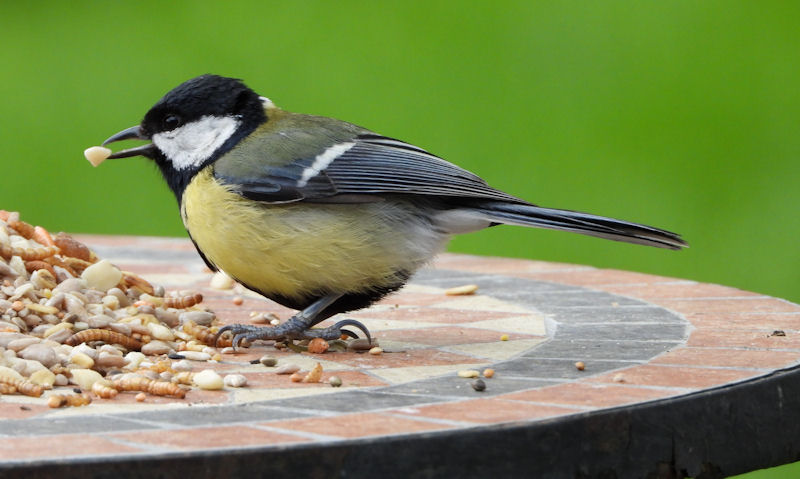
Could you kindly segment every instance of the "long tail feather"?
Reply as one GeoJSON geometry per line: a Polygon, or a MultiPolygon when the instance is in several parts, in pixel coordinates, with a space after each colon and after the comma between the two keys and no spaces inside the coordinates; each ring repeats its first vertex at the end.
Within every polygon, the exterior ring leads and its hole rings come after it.
{"type": "Polygon", "coordinates": [[[644,245],[675,250],[688,247],[688,243],[682,239],[679,234],[645,225],[574,211],[545,208],[531,205],[489,201],[481,203],[477,210],[491,221],[498,223],[569,231],[612,240],[644,245]]]}

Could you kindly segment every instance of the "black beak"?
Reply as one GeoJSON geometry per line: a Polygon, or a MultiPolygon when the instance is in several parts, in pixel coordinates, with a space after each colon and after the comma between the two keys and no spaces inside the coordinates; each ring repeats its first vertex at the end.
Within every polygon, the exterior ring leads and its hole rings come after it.
{"type": "MultiPolygon", "coordinates": [[[[107,159],[114,159],[138,156],[144,156],[149,158],[153,158],[155,151],[155,146],[151,143],[137,147],[119,151],[110,155],[107,159]]],[[[143,133],[139,125],[128,128],[113,135],[107,139],[102,144],[103,146],[118,141],[134,139],[145,140],[150,140],[143,133]]]]}

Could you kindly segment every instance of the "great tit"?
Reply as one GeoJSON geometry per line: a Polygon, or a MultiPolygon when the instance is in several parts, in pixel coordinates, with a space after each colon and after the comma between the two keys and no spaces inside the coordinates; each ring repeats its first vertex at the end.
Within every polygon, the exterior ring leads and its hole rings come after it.
{"type": "Polygon", "coordinates": [[[311,327],[338,313],[363,308],[403,286],[413,274],[443,249],[452,235],[504,224],[564,230],[613,240],[670,249],[688,246],[678,234],[644,225],[578,212],[539,207],[490,186],[483,179],[414,145],[336,119],[288,112],[251,90],[240,80],[208,74],[193,78],[172,89],[147,112],[141,123],[111,136],[103,144],[132,139],[149,140],[149,144],[113,153],[109,158],[144,156],[154,161],[178,201],[182,221],[201,257],[211,270],[221,270],[246,287],[278,303],[300,311],[288,321],[272,328],[230,324],[219,332],[232,331],[234,347],[243,340],[276,339],[338,338],[342,335],[357,336],[346,325],[359,329],[369,337],[366,326],[349,318],[324,329],[311,327]]]}

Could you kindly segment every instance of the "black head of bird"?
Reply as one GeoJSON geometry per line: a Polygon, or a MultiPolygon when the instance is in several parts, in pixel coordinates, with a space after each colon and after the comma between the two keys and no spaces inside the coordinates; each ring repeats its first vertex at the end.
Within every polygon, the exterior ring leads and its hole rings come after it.
{"type": "Polygon", "coordinates": [[[687,245],[677,234],[649,226],[584,213],[539,207],[496,189],[477,176],[418,147],[339,120],[286,112],[235,79],[203,74],[172,89],[147,112],[141,124],[112,135],[103,145],[125,139],[142,139],[151,143],[112,154],[109,158],[144,156],[155,161],[178,201],[182,220],[200,255],[212,270],[221,270],[250,289],[300,312],[276,328],[233,325],[221,328],[234,334],[234,346],[244,339],[271,339],[338,338],[341,334],[356,335],[345,326],[357,328],[369,336],[366,326],[354,320],[343,320],[323,330],[311,327],[335,314],[367,306],[404,285],[412,274],[442,250],[451,236],[501,224],[507,224],[564,230],[613,240],[677,250],[687,245]]]}

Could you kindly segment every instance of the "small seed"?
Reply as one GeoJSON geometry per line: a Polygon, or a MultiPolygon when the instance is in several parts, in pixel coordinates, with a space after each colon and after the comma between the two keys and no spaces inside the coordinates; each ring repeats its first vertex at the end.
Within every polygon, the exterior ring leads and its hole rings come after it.
{"type": "Polygon", "coordinates": [[[247,384],[247,380],[245,376],[240,374],[227,374],[223,379],[225,386],[237,388],[245,386],[247,384]]]}
{"type": "Polygon", "coordinates": [[[625,378],[623,374],[621,373],[619,373],[613,376],[613,381],[619,383],[623,383],[625,382],[625,378]]]}
{"type": "Polygon", "coordinates": [[[585,363],[581,361],[579,361],[575,363],[575,366],[577,370],[581,371],[585,370],[585,363]]]}
{"type": "Polygon", "coordinates": [[[290,379],[293,382],[301,382],[303,379],[304,375],[298,372],[294,372],[296,373],[291,374],[290,379]]]}
{"type": "Polygon", "coordinates": [[[239,296],[237,296],[232,299],[233,304],[237,306],[241,306],[244,302],[243,298],[239,296]]]}
{"type": "Polygon", "coordinates": [[[467,284],[469,285],[464,285],[447,289],[445,291],[445,295],[469,295],[473,294],[478,290],[478,286],[474,284],[467,284]]]}
{"type": "Polygon", "coordinates": [[[340,387],[342,384],[342,380],[340,377],[336,376],[331,376],[328,381],[331,386],[334,387],[340,387]]]}
{"type": "Polygon", "coordinates": [[[480,375],[479,371],[475,370],[461,370],[457,373],[459,377],[466,378],[476,378],[480,375]]]}
{"type": "Polygon", "coordinates": [[[193,375],[193,382],[200,388],[206,390],[217,390],[222,389],[224,385],[223,378],[213,370],[207,369],[193,375]]]}
{"type": "Polygon", "coordinates": [[[473,389],[480,392],[485,390],[486,386],[485,382],[481,379],[477,379],[473,381],[472,380],[471,385],[473,389]]]}
{"type": "Polygon", "coordinates": [[[308,352],[315,354],[321,354],[326,352],[330,348],[329,343],[325,339],[319,338],[314,338],[309,342],[308,347],[308,352]]]}
{"type": "Polygon", "coordinates": [[[502,334],[500,338],[501,341],[508,341],[509,339],[509,335],[507,334],[502,334]]]}
{"type": "Polygon", "coordinates": [[[271,356],[264,355],[256,362],[260,362],[263,365],[267,367],[273,367],[277,365],[278,361],[277,359],[271,356]]]}
{"type": "Polygon", "coordinates": [[[493,377],[495,373],[494,369],[488,368],[483,371],[483,376],[487,378],[491,378],[493,377]]]}
{"type": "Polygon", "coordinates": [[[300,368],[297,364],[288,363],[277,367],[274,372],[277,374],[290,374],[298,372],[300,368]]]}
{"type": "Polygon", "coordinates": [[[146,399],[146,394],[143,392],[139,392],[139,393],[135,395],[135,400],[138,402],[144,402],[146,399]]]}
{"type": "Polygon", "coordinates": [[[369,354],[374,355],[380,355],[384,352],[382,348],[378,347],[374,347],[369,350],[369,354]]]}
{"type": "Polygon", "coordinates": [[[94,146],[87,148],[84,152],[85,157],[92,164],[95,168],[110,156],[112,152],[112,150],[108,148],[100,146],[94,146]]]}

